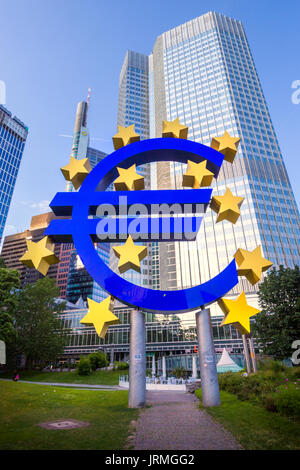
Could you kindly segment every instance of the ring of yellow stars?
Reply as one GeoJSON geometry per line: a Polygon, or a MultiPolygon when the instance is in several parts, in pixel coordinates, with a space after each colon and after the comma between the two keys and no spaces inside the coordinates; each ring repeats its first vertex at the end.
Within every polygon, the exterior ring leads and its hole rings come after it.
{"type": "Polygon", "coordinates": [[[131,168],[125,169],[117,167],[118,172],[119,176],[114,182],[114,186],[116,191],[128,191],[132,189],[136,190],[140,190],[144,189],[144,177],[140,175],[136,172],[136,166],[135,164],[130,167],[131,168]]]}
{"type": "Polygon", "coordinates": [[[248,251],[244,249],[238,249],[234,256],[235,259],[238,266],[239,267],[237,271],[239,276],[245,276],[249,282],[253,285],[257,283],[261,279],[262,273],[271,267],[273,263],[262,256],[261,250],[261,246],[257,246],[253,251],[248,251]]]}
{"type": "Polygon", "coordinates": [[[71,156],[69,164],[61,168],[61,171],[65,179],[66,180],[71,182],[76,190],[80,187],[84,180],[91,170],[91,166],[88,158],[78,160],[71,156]]]}
{"type": "Polygon", "coordinates": [[[188,160],[188,167],[186,172],[183,176],[182,187],[190,187],[195,189],[199,189],[200,187],[209,186],[212,182],[214,174],[206,168],[207,160],[201,161],[203,162],[198,163],[188,160]]]}
{"type": "Polygon", "coordinates": [[[218,214],[216,222],[217,223],[223,220],[227,220],[232,223],[235,224],[238,219],[240,215],[240,208],[244,200],[242,197],[234,196],[229,188],[226,188],[226,193],[222,196],[214,196],[212,197],[210,206],[212,210],[218,214]]]}
{"type": "Polygon", "coordinates": [[[169,121],[163,120],[162,123],[162,137],[170,138],[174,138],[187,139],[188,133],[188,127],[180,123],[179,118],[177,118],[173,121],[169,121]]]}
{"type": "Polygon", "coordinates": [[[34,268],[46,277],[50,265],[59,263],[60,261],[58,257],[53,253],[54,244],[50,242],[49,237],[45,237],[38,242],[34,242],[30,240],[26,240],[27,250],[24,254],[19,260],[21,262],[26,266],[30,268],[34,268]]]}
{"type": "Polygon", "coordinates": [[[119,126],[118,124],[118,133],[116,134],[112,137],[113,141],[114,149],[117,150],[124,146],[125,146],[134,142],[140,141],[140,135],[135,132],[134,128],[134,124],[131,125],[127,127],[119,126]]]}
{"type": "Polygon", "coordinates": [[[118,269],[120,273],[123,273],[130,269],[134,269],[135,271],[140,272],[140,263],[147,255],[147,247],[143,246],[135,245],[131,236],[129,235],[124,245],[118,246],[114,246],[113,250],[115,254],[119,259],[118,269]]]}
{"type": "Polygon", "coordinates": [[[89,309],[87,314],[79,322],[88,326],[93,325],[98,335],[102,338],[104,338],[110,325],[114,325],[120,323],[119,318],[112,313],[111,308],[111,296],[106,298],[106,299],[99,303],[87,297],[88,305],[89,309]]]}
{"type": "Polygon", "coordinates": [[[234,300],[223,298],[218,301],[218,304],[225,315],[223,320],[220,325],[221,326],[232,324],[236,327],[241,334],[250,334],[250,317],[254,316],[260,312],[260,310],[251,306],[247,302],[245,292],[243,291],[236,300],[234,300]]]}
{"type": "Polygon", "coordinates": [[[232,137],[226,130],[223,135],[224,136],[218,137],[213,137],[210,146],[224,155],[224,159],[232,164],[233,162],[238,149],[239,141],[240,143],[240,138],[236,137],[232,137]]]}

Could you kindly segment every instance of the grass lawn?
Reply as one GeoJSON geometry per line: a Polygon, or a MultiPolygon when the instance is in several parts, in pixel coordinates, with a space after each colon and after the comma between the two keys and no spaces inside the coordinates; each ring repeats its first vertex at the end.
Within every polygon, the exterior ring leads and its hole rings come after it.
{"type": "MultiPolygon", "coordinates": [[[[48,372],[32,371],[19,371],[20,380],[24,380],[41,382],[66,383],[104,385],[118,385],[119,381],[119,375],[128,375],[128,370],[122,371],[112,370],[114,371],[96,371],[87,376],[78,375],[77,371],[71,372],[48,372]]],[[[0,378],[12,378],[12,373],[1,373],[0,378]]]]}
{"type": "Polygon", "coordinates": [[[0,450],[7,450],[22,449],[26,450],[85,449],[103,450],[114,449],[118,450],[123,448],[127,438],[130,421],[137,418],[138,410],[127,409],[128,391],[108,391],[78,390],[30,384],[0,381],[0,388],[1,399],[0,406],[0,450]],[[64,430],[49,430],[38,427],[39,423],[60,419],[75,419],[81,421],[89,422],[90,426],[76,429],[64,430]]]}
{"type": "MultiPolygon", "coordinates": [[[[293,420],[275,413],[268,411],[261,406],[245,401],[238,400],[236,396],[225,391],[221,391],[221,406],[217,407],[205,408],[205,410],[228,430],[232,433],[245,449],[250,450],[300,450],[299,422],[293,420]]],[[[201,390],[197,390],[196,394],[201,400],[201,390]]]]}

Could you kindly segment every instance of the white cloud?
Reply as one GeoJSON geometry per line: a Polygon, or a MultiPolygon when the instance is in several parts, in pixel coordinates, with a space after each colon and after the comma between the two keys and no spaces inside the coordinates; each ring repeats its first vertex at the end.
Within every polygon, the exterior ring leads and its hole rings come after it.
{"type": "Polygon", "coordinates": [[[28,201],[19,201],[20,204],[28,207],[31,208],[35,209],[39,212],[46,212],[50,211],[50,206],[49,208],[50,201],[48,200],[43,200],[38,202],[28,201]]]}

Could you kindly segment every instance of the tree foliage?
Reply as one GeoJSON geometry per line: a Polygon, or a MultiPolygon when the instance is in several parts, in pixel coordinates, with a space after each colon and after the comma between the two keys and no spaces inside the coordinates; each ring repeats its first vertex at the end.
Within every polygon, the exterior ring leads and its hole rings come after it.
{"type": "Polygon", "coordinates": [[[88,358],[90,362],[91,368],[92,370],[96,370],[98,368],[102,368],[107,366],[108,365],[108,361],[106,356],[107,355],[100,351],[97,352],[89,354],[88,358]]]}
{"type": "Polygon", "coordinates": [[[10,270],[0,267],[0,339],[6,343],[11,343],[15,336],[15,331],[13,325],[13,315],[17,306],[17,302],[16,298],[15,291],[19,286],[20,282],[19,275],[18,271],[10,270]]]}
{"type": "Polygon", "coordinates": [[[269,355],[279,360],[290,358],[293,352],[292,345],[294,340],[300,339],[300,271],[298,265],[294,269],[281,267],[277,271],[274,267],[260,285],[259,290],[259,299],[262,310],[255,318],[255,323],[253,328],[253,332],[265,354],[269,355]]]}
{"type": "Polygon", "coordinates": [[[54,300],[59,296],[59,290],[56,286],[54,280],[46,277],[38,280],[35,284],[29,285],[18,291],[17,296],[18,307],[14,316],[16,332],[16,350],[18,354],[24,354],[27,362],[30,365],[34,361],[47,361],[56,359],[57,355],[63,352],[66,341],[66,335],[67,331],[62,329],[62,321],[57,317],[65,308],[65,302],[58,303],[54,300]]]}

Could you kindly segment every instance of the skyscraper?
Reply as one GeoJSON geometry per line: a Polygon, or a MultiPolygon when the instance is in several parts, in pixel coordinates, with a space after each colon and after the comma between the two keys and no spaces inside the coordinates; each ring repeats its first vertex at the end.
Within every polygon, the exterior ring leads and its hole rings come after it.
{"type": "MultiPolygon", "coordinates": [[[[119,87],[118,117],[117,122],[118,125],[127,127],[134,124],[135,130],[140,136],[141,140],[150,138],[149,115],[149,63],[148,56],[146,55],[131,51],[127,51],[120,74],[119,87]]],[[[151,257],[152,249],[151,244],[148,244],[148,256],[141,263],[141,274],[131,270],[123,275],[129,281],[139,285],[152,286],[152,274],[151,257]]],[[[148,164],[137,167],[137,172],[144,177],[145,189],[150,189],[151,166],[148,164]]],[[[113,244],[111,245],[110,264],[113,270],[117,270],[118,260],[112,250],[113,244]]]]}
{"type": "MultiPolygon", "coordinates": [[[[156,135],[161,135],[161,123],[163,119],[172,120],[178,117],[189,129],[189,139],[210,145],[212,137],[222,135],[226,129],[230,134],[241,138],[238,154],[233,164],[225,161],[219,176],[213,187],[213,194],[224,194],[227,187],[234,193],[245,198],[241,211],[241,216],[235,226],[226,221],[215,224],[215,213],[208,210],[196,241],[187,244],[176,243],[160,252],[161,279],[167,288],[177,288],[198,284],[214,276],[228,264],[238,248],[253,250],[258,244],[262,246],[264,256],[277,265],[281,264],[291,266],[299,263],[299,214],[253,59],[241,22],[216,13],[210,12],[158,36],[153,52],[154,109],[156,135]],[[166,270],[165,256],[168,256],[167,276],[164,275],[166,270]],[[175,264],[169,263],[174,258],[175,264]]],[[[172,187],[181,187],[184,164],[158,164],[158,187],[167,179],[172,187]]],[[[248,293],[258,288],[249,284],[246,280],[241,280],[235,292],[245,289],[248,293]]]]}
{"type": "MultiPolygon", "coordinates": [[[[104,291],[91,277],[83,266],[74,246],[72,243],[61,243],[59,258],[61,261],[58,266],[57,271],[57,284],[60,288],[60,296],[74,303],[81,297],[85,302],[88,297],[100,302],[106,295],[104,291]]],[[[71,156],[77,159],[88,158],[92,169],[108,154],[89,146],[89,134],[87,126],[87,121],[89,98],[87,102],[83,101],[78,103],[76,113],[72,145],[71,156]]],[[[105,262],[109,263],[109,245],[105,244],[98,244],[95,247],[99,255],[105,262]]],[[[71,182],[67,182],[66,191],[75,191],[71,182]]]]}
{"type": "Polygon", "coordinates": [[[0,244],[1,241],[7,216],[11,201],[21,161],[28,132],[28,127],[16,117],[11,114],[4,106],[0,105],[0,244]]]}

